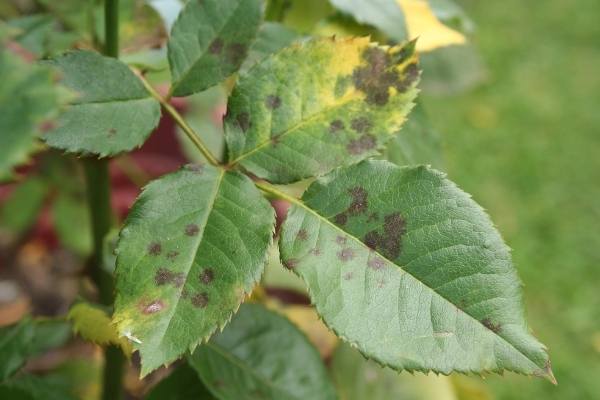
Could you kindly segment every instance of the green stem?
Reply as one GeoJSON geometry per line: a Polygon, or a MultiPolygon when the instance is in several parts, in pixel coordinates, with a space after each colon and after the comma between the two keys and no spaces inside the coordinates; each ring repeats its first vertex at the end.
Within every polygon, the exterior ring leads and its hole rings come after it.
{"type": "MultiPolygon", "coordinates": [[[[92,277],[97,285],[99,293],[99,299],[101,303],[108,306],[112,304],[113,292],[113,277],[103,269],[103,242],[112,225],[112,213],[110,199],[109,159],[97,159],[89,157],[84,159],[84,166],[91,219],[93,239],[92,277]]],[[[124,363],[124,357],[120,348],[112,346],[105,349],[105,360],[103,373],[102,400],[119,400],[123,398],[123,390],[122,383],[124,363]]],[[[107,56],[118,57],[118,29],[119,25],[118,16],[118,0],[105,0],[105,39],[104,52],[107,56]]]]}
{"type": "Polygon", "coordinates": [[[139,75],[141,80],[151,95],[157,100],[158,100],[164,109],[173,119],[191,141],[207,160],[211,164],[215,166],[220,165],[219,161],[214,157],[210,151],[204,144],[197,134],[193,129],[183,118],[174,107],[170,104],[168,100],[160,95],[140,73],[139,75]]]}

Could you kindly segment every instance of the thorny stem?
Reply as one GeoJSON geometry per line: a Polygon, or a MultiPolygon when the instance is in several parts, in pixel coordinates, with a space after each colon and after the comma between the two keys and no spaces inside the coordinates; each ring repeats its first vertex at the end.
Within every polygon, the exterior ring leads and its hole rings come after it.
{"type": "Polygon", "coordinates": [[[211,153],[193,129],[183,118],[174,107],[170,104],[168,100],[159,94],[141,74],[139,74],[141,80],[146,88],[153,97],[160,102],[163,108],[174,120],[181,128],[187,136],[207,160],[211,164],[215,166],[220,165],[219,161],[211,153]]]}
{"type": "MultiPolygon", "coordinates": [[[[103,269],[103,241],[111,227],[112,217],[110,198],[111,186],[108,166],[109,159],[97,159],[88,157],[83,160],[86,181],[88,202],[90,210],[93,238],[92,277],[98,287],[100,302],[105,305],[112,305],[113,287],[113,277],[103,269]]],[[[104,352],[104,360],[102,395],[102,400],[119,400],[123,398],[123,390],[122,386],[124,359],[121,349],[114,346],[108,346],[104,352]]],[[[107,56],[118,57],[118,0],[105,0],[105,39],[104,52],[107,56]]]]}

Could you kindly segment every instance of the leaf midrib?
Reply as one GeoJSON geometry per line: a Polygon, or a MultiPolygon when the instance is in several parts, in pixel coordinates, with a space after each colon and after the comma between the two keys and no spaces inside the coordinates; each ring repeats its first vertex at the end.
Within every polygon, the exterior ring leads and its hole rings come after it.
{"type": "MultiPolygon", "coordinates": [[[[501,335],[493,331],[472,315],[454,303],[421,280],[402,266],[390,260],[375,250],[371,250],[376,254],[387,262],[395,265],[425,287],[444,300],[453,306],[458,308],[465,314],[489,331],[496,337],[500,338],[512,348],[522,355],[537,368],[542,369],[542,367],[538,366],[530,357],[501,335]]],[[[345,234],[353,240],[357,242],[363,247],[367,247],[359,238],[342,229],[314,210],[307,205],[300,199],[295,199],[294,204],[301,207],[310,213],[316,216],[319,220],[323,221],[334,229],[345,234]]]]}

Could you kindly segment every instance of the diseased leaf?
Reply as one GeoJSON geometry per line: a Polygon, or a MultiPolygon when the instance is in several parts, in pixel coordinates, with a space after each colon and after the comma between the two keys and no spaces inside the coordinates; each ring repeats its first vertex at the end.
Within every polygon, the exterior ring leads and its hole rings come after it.
{"type": "Polygon", "coordinates": [[[388,142],[385,153],[385,158],[390,161],[400,166],[406,165],[429,164],[438,169],[443,165],[441,144],[439,134],[431,124],[422,104],[417,103],[408,120],[394,138],[388,142]]]}
{"type": "Polygon", "coordinates": [[[204,0],[188,2],[173,25],[168,45],[168,56],[172,78],[172,93],[176,96],[184,96],[201,91],[221,81],[238,70],[245,58],[249,47],[255,37],[262,19],[262,0],[204,0]]]}
{"type": "Polygon", "coordinates": [[[75,305],[69,310],[68,319],[72,321],[73,325],[73,330],[83,338],[94,343],[102,346],[111,345],[119,346],[127,356],[131,355],[132,350],[130,342],[124,338],[120,338],[111,322],[110,318],[105,311],[88,303],[81,302],[75,305]]]}
{"type": "Polygon", "coordinates": [[[58,120],[56,128],[45,134],[43,138],[50,146],[70,152],[89,154],[96,154],[102,157],[114,155],[141,146],[157,125],[160,117],[160,104],[147,92],[142,83],[128,67],[120,61],[89,51],[74,51],[48,62],[60,70],[63,76],[63,84],[79,94],[58,120]]]}
{"type": "Polygon", "coordinates": [[[369,38],[342,39],[328,38],[293,45],[262,61],[241,77],[230,98],[225,123],[226,140],[228,144],[230,164],[239,164],[254,174],[275,183],[287,183],[325,173],[338,166],[352,164],[376,153],[386,140],[402,125],[415,97],[419,71],[412,44],[388,48],[369,43],[369,38]]]}
{"type": "Polygon", "coordinates": [[[203,384],[195,370],[185,363],[174,370],[169,376],[159,382],[150,392],[145,398],[145,400],[213,400],[216,399],[203,384]]]}
{"type": "Polygon", "coordinates": [[[43,123],[49,121],[56,116],[59,108],[59,95],[57,90],[53,85],[53,74],[49,68],[34,64],[27,64],[16,55],[6,50],[0,50],[0,116],[0,178],[0,183],[12,177],[12,168],[27,161],[29,155],[35,148],[36,143],[35,138],[40,131],[43,123]]]}
{"type": "Polygon", "coordinates": [[[553,379],[545,347],[529,334],[523,316],[519,281],[512,266],[509,250],[485,213],[474,201],[440,173],[426,167],[398,167],[385,161],[366,161],[355,166],[338,170],[312,184],[303,197],[303,203],[292,205],[281,231],[280,248],[283,264],[303,277],[308,286],[312,300],[326,323],[342,338],[355,346],[365,355],[383,364],[399,370],[449,372],[501,372],[506,370],[553,379]]]}
{"type": "Polygon", "coordinates": [[[385,368],[370,360],[366,360],[358,351],[345,344],[341,344],[334,353],[331,365],[332,375],[341,399],[346,400],[387,400],[391,399],[414,400],[458,400],[449,377],[441,376],[415,374],[417,375],[398,374],[398,372],[385,368]]]}
{"type": "Polygon", "coordinates": [[[249,179],[239,173],[205,165],[191,165],[177,172],[165,176],[149,184],[136,201],[122,230],[117,248],[117,289],[115,321],[120,335],[130,338],[134,343],[134,349],[140,351],[143,375],[164,364],[169,363],[211,336],[217,329],[223,327],[261,276],[274,227],[274,211],[249,179]]]}
{"type": "Polygon", "coordinates": [[[334,390],[318,352],[298,329],[285,318],[267,310],[260,305],[244,304],[225,330],[197,349],[188,359],[189,363],[198,373],[205,384],[220,400],[256,399],[273,400],[304,399],[319,400],[336,398],[334,390]]]}

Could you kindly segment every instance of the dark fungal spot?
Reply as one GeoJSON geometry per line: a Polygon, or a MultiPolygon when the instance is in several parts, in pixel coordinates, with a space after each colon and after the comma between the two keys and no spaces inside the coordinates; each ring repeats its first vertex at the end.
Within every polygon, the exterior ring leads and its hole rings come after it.
{"type": "Polygon", "coordinates": [[[156,285],[158,286],[167,285],[171,284],[176,287],[181,287],[185,282],[185,276],[181,273],[177,273],[170,270],[166,268],[159,268],[155,274],[154,279],[156,285]]]}
{"type": "Polygon", "coordinates": [[[168,258],[166,259],[172,260],[176,258],[179,254],[179,252],[177,251],[169,251],[166,256],[168,258]]]}
{"type": "Polygon", "coordinates": [[[308,237],[308,233],[307,233],[306,229],[302,228],[298,231],[296,238],[301,241],[306,241],[308,237]]]}
{"type": "Polygon", "coordinates": [[[224,44],[223,40],[220,38],[215,38],[211,43],[209,46],[209,52],[212,54],[219,54],[222,52],[224,44]]]}
{"type": "Polygon", "coordinates": [[[245,45],[241,43],[232,43],[227,46],[226,51],[226,58],[231,64],[238,65],[243,61],[246,56],[247,49],[245,45]]]}
{"type": "Polygon", "coordinates": [[[200,275],[199,277],[201,282],[205,284],[210,284],[214,279],[214,271],[210,268],[206,268],[208,269],[203,270],[200,275]]]}
{"type": "Polygon", "coordinates": [[[193,296],[192,295],[191,302],[195,307],[200,308],[204,308],[208,305],[209,301],[209,298],[207,293],[203,292],[202,293],[198,293],[193,296]]]}
{"type": "Polygon", "coordinates": [[[343,213],[337,214],[334,218],[334,222],[338,225],[345,225],[347,222],[348,217],[346,213],[344,211],[343,213]]]}
{"type": "Polygon", "coordinates": [[[385,261],[381,258],[376,256],[374,257],[369,259],[368,264],[367,262],[368,267],[374,270],[380,270],[384,268],[385,266],[385,261]]]}
{"type": "Polygon", "coordinates": [[[112,137],[116,135],[117,131],[115,128],[110,128],[108,131],[108,137],[112,137]]]}
{"type": "Polygon", "coordinates": [[[341,245],[346,244],[347,240],[347,238],[343,236],[337,236],[336,239],[336,243],[341,245]]]}
{"type": "Polygon", "coordinates": [[[293,258],[291,259],[283,260],[282,262],[285,268],[292,270],[296,268],[298,264],[298,260],[293,258]]]}
{"type": "Polygon", "coordinates": [[[148,248],[147,249],[149,254],[155,256],[160,255],[162,251],[162,247],[160,243],[158,242],[151,242],[148,246],[148,248]]]}
{"type": "Polygon", "coordinates": [[[371,150],[376,147],[377,143],[376,139],[373,135],[369,134],[365,134],[359,138],[352,140],[348,143],[346,147],[348,152],[353,155],[359,155],[364,153],[369,150],[371,150]]]}
{"type": "Polygon", "coordinates": [[[185,228],[185,234],[188,236],[195,236],[199,233],[199,229],[198,225],[194,224],[187,224],[185,228]]]}
{"type": "Polygon", "coordinates": [[[351,128],[357,132],[360,133],[367,133],[371,130],[372,126],[371,122],[368,118],[364,117],[357,117],[359,118],[354,118],[351,122],[351,128]]]}
{"type": "Polygon", "coordinates": [[[273,110],[279,108],[281,105],[281,99],[279,96],[275,95],[268,95],[265,100],[265,104],[268,108],[273,110]]]}
{"type": "Polygon", "coordinates": [[[351,215],[355,215],[364,213],[367,209],[368,205],[368,199],[367,201],[368,193],[364,188],[358,186],[348,190],[353,199],[352,202],[346,211],[351,215]]]}
{"type": "Polygon", "coordinates": [[[493,323],[489,318],[484,318],[481,322],[484,326],[490,330],[495,333],[499,333],[501,330],[501,326],[502,325],[493,323]]]}
{"type": "Polygon", "coordinates": [[[161,311],[165,308],[165,304],[160,300],[154,300],[150,302],[145,304],[141,304],[140,306],[142,313],[146,315],[153,314],[154,314],[161,311]]]}
{"type": "Polygon", "coordinates": [[[337,256],[342,262],[346,262],[352,260],[354,257],[354,251],[350,248],[345,248],[337,252],[337,256]]]}
{"type": "Polygon", "coordinates": [[[241,132],[246,132],[250,127],[250,121],[249,114],[246,112],[242,112],[237,115],[236,120],[238,127],[243,131],[241,132]]]}
{"type": "Polygon", "coordinates": [[[332,133],[336,133],[339,131],[344,129],[344,122],[338,119],[333,121],[332,121],[329,126],[329,132],[332,133]]]}
{"type": "Polygon", "coordinates": [[[370,248],[379,252],[386,257],[392,260],[396,259],[399,255],[401,250],[401,237],[406,232],[405,221],[400,213],[393,213],[385,216],[384,220],[383,233],[381,233],[376,230],[368,231],[364,237],[363,242],[370,248]]]}

